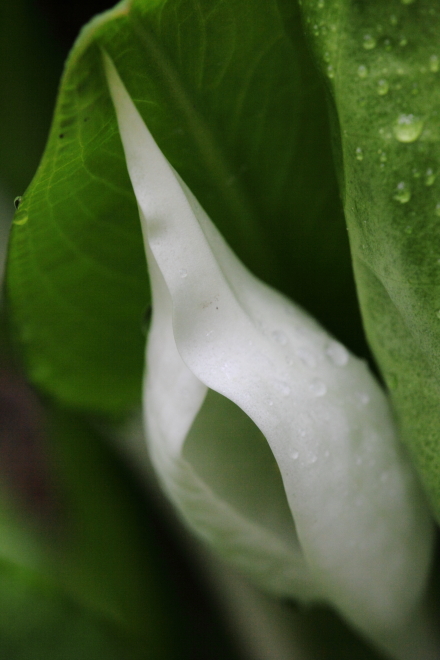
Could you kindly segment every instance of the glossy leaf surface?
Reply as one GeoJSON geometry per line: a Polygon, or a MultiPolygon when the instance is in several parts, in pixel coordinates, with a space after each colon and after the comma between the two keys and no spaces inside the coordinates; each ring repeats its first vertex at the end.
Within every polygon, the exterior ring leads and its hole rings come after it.
{"type": "Polygon", "coordinates": [[[438,36],[440,28],[440,8],[430,1],[354,3],[340,0],[319,3],[303,0],[304,14],[332,92],[340,126],[342,190],[360,299],[368,337],[393,398],[405,441],[413,454],[439,519],[440,513],[440,446],[439,423],[440,372],[440,163],[439,149],[440,127],[440,68],[438,36]]]}
{"type": "Polygon", "coordinates": [[[11,240],[7,286],[11,323],[32,382],[73,407],[116,414],[125,411],[139,401],[143,356],[142,320],[150,302],[138,217],[108,94],[104,82],[99,48],[105,48],[118,66],[125,83],[163,152],[190,186],[238,254],[252,270],[305,305],[356,350],[364,350],[350,271],[350,264],[333,169],[322,88],[306,48],[297,9],[289,3],[270,0],[236,0],[226,3],[135,0],[122,3],[90,24],[81,35],[67,63],[48,144],[39,169],[17,212],[11,240]],[[330,285],[324,293],[321,281],[330,285]]]}

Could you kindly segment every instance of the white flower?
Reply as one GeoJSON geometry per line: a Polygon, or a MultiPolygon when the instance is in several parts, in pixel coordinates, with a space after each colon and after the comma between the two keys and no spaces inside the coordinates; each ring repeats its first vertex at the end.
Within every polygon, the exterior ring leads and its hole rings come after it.
{"type": "Polygon", "coordinates": [[[194,531],[219,552],[269,591],[303,601],[326,601],[334,606],[362,632],[399,657],[413,657],[401,651],[402,644],[418,643],[424,658],[433,657],[429,633],[419,632],[427,624],[419,610],[430,562],[434,528],[408,460],[398,442],[388,401],[364,363],[350,354],[300,308],[255,278],[237,259],[187,187],[161,153],[123,85],[111,60],[104,54],[107,77],[116,112],[128,168],[139,207],[153,294],[153,319],[147,348],[144,411],[151,458],[166,492],[194,531]]]}

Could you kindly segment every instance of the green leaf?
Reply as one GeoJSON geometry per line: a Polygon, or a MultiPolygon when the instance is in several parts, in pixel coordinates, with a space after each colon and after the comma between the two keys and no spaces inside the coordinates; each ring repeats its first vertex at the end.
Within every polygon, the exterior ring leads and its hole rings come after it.
{"type": "Polygon", "coordinates": [[[135,0],[123,3],[93,21],[82,33],[67,63],[48,144],[39,169],[18,210],[11,239],[7,285],[11,323],[32,382],[71,406],[114,414],[124,412],[139,400],[144,348],[142,320],[149,303],[149,291],[137,212],[125,165],[113,111],[103,75],[100,48],[108,52],[164,154],[192,190],[240,257],[255,273],[305,305],[355,350],[364,350],[350,270],[350,261],[332,164],[323,94],[304,42],[297,9],[285,0],[236,0],[226,3],[135,0]]]}
{"type": "Polygon", "coordinates": [[[428,0],[357,3],[340,0],[318,2],[303,0],[303,7],[322,66],[327,74],[340,125],[343,196],[360,299],[368,338],[393,398],[404,440],[412,452],[430,498],[440,520],[440,440],[438,406],[440,395],[440,156],[439,148],[440,130],[440,53],[438,41],[440,26],[440,8],[428,0]]]}

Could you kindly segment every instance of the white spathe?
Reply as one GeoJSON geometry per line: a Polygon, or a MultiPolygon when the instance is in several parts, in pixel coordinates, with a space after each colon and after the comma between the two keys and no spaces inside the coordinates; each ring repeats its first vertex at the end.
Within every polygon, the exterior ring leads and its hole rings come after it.
{"type": "MultiPolygon", "coordinates": [[[[139,208],[152,287],[153,315],[147,350],[144,395],[145,424],[152,461],[168,495],[196,533],[265,588],[277,594],[305,601],[330,602],[360,629],[384,647],[396,651],[395,635],[425,638],[424,657],[437,657],[419,609],[429,569],[433,539],[433,524],[409,462],[398,441],[389,402],[364,363],[347,352],[299,307],[255,278],[235,256],[190,191],[160,151],[127,92],[111,60],[104,54],[105,68],[130,175],[139,208]]],[[[395,651],[402,658],[413,656],[395,651]]]]}

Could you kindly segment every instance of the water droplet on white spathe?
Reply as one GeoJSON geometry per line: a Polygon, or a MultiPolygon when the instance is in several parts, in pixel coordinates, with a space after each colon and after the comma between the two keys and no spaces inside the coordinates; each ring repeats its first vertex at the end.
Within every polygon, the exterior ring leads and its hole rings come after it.
{"type": "Polygon", "coordinates": [[[183,268],[179,270],[179,276],[183,279],[187,277],[188,273],[186,269],[183,268]]]}
{"type": "Polygon", "coordinates": [[[324,396],[325,395],[327,391],[327,387],[325,383],[321,380],[319,379],[314,379],[309,385],[309,390],[313,396],[318,397],[324,396]]]}
{"type": "Polygon", "coordinates": [[[292,450],[291,454],[290,454],[292,459],[295,460],[297,460],[299,456],[299,452],[296,450],[292,450]]]}
{"type": "Polygon", "coordinates": [[[283,346],[286,345],[288,340],[286,335],[283,331],[279,330],[275,330],[272,332],[272,336],[277,343],[283,346]]]}
{"type": "Polygon", "coordinates": [[[283,381],[279,381],[275,383],[275,389],[284,396],[289,396],[291,389],[289,385],[285,382],[283,381]]]}
{"type": "Polygon", "coordinates": [[[331,341],[328,345],[326,349],[326,354],[335,365],[340,367],[344,366],[348,363],[349,357],[348,352],[343,345],[335,341],[331,341]]]}
{"type": "Polygon", "coordinates": [[[300,347],[295,350],[296,355],[308,368],[315,368],[317,363],[316,358],[312,352],[308,349],[304,347],[300,347]]]}

